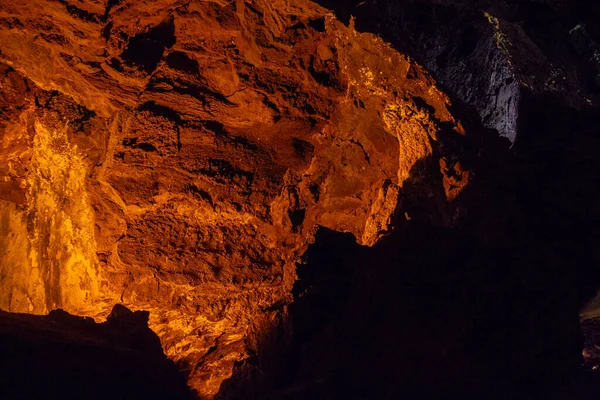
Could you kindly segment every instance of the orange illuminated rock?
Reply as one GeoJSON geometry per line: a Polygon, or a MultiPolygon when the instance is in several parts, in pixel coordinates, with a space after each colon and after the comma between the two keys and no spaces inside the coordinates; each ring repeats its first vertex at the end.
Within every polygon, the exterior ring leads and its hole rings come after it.
{"type": "MultiPolygon", "coordinates": [[[[150,326],[160,337],[165,353],[181,366],[200,395],[211,397],[231,374],[234,363],[247,357],[247,334],[265,324],[290,300],[297,260],[312,240],[317,226],[353,234],[362,245],[373,245],[388,231],[398,209],[406,180],[419,180],[421,159],[444,156],[435,148],[441,128],[464,135],[463,128],[448,111],[449,101],[422,68],[375,36],[342,24],[328,10],[305,0],[180,2],[164,0],[142,1],[49,1],[4,2],[0,12],[0,59],[2,66],[0,177],[0,309],[40,314],[59,307],[75,314],[103,318],[117,301],[131,308],[150,311],[150,326]]],[[[468,182],[469,174],[458,164],[439,160],[447,199],[452,200],[468,182]]]]}

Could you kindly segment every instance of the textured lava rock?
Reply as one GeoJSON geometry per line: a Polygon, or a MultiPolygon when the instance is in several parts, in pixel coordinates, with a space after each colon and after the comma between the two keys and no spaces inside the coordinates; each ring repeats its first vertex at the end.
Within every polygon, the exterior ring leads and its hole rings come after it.
{"type": "Polygon", "coordinates": [[[599,106],[600,72],[600,39],[594,18],[600,11],[597,6],[579,0],[568,2],[558,0],[542,1],[514,0],[491,1],[417,0],[404,2],[388,1],[367,1],[350,5],[334,0],[319,0],[321,4],[334,9],[343,20],[355,16],[356,28],[377,33],[403,52],[411,56],[428,68],[447,92],[479,114],[482,124],[514,142],[518,131],[523,125],[519,115],[527,116],[541,97],[550,98],[567,110],[597,110],[599,106]]]}
{"type": "MultiPolygon", "coordinates": [[[[596,398],[599,386],[597,375],[581,367],[582,337],[577,316],[598,286],[598,203],[596,151],[598,144],[597,69],[593,55],[597,36],[585,27],[594,9],[551,2],[453,2],[449,1],[361,2],[352,7],[337,1],[322,1],[360,29],[375,32],[430,68],[453,101],[455,114],[464,116],[467,136],[449,145],[469,172],[470,182],[452,204],[451,218],[416,186],[413,197],[406,195],[412,185],[404,185],[401,212],[408,211],[410,222],[398,222],[398,231],[370,249],[356,248],[351,238],[332,233],[322,234],[301,266],[288,316],[257,343],[257,356],[238,367],[233,378],[222,387],[222,398],[333,398],[395,398],[404,397],[445,398],[596,398]],[[561,84],[546,74],[558,65],[567,72],[561,84]],[[496,134],[514,141],[512,148],[496,134]],[[582,35],[573,46],[576,32],[582,35]]],[[[583,316],[598,315],[595,301],[583,316]]]]}
{"type": "Polygon", "coordinates": [[[42,313],[60,307],[75,314],[104,317],[115,302],[150,311],[150,324],[161,339],[165,352],[180,364],[201,396],[212,396],[232,370],[233,363],[248,356],[247,334],[281,313],[281,306],[292,300],[291,289],[296,278],[295,263],[312,240],[317,225],[353,234],[362,245],[374,245],[389,229],[397,215],[402,185],[421,181],[430,167],[416,168],[421,159],[431,156],[436,179],[418,187],[440,207],[458,194],[470,179],[451,152],[445,151],[437,135],[460,136],[465,132],[449,111],[449,101],[423,69],[376,37],[340,23],[325,9],[308,1],[250,2],[69,2],[39,1],[2,4],[0,31],[3,89],[3,157],[1,308],[19,312],[42,313]]]}
{"type": "Polygon", "coordinates": [[[115,303],[150,311],[149,322],[168,356],[177,362],[200,397],[271,398],[393,398],[404,395],[488,398],[547,398],[564,390],[543,382],[559,382],[579,372],[582,345],[577,313],[598,288],[597,252],[598,199],[598,66],[594,10],[557,1],[506,1],[502,2],[414,1],[319,2],[336,13],[306,0],[249,1],[46,1],[1,3],[0,30],[2,155],[0,170],[0,308],[39,314],[60,307],[79,315],[104,318],[115,303]],[[432,71],[440,86],[415,60],[432,71]]]}

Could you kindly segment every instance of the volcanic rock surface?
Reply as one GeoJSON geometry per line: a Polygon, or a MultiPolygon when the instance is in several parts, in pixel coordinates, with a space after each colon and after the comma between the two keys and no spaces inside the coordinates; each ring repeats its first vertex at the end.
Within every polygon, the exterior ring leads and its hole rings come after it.
{"type": "MultiPolygon", "coordinates": [[[[246,358],[248,329],[269,322],[291,298],[296,262],[311,241],[317,226],[352,234],[364,245],[373,245],[388,229],[397,209],[401,184],[420,175],[410,171],[419,161],[432,154],[440,129],[458,136],[465,132],[448,110],[449,101],[423,69],[372,34],[361,33],[339,22],[325,9],[306,1],[212,2],[139,1],[107,2],[3,2],[0,29],[3,99],[1,308],[17,312],[44,313],[58,307],[79,315],[104,317],[115,302],[150,311],[150,326],[160,337],[166,353],[187,370],[191,385],[203,396],[213,395],[231,371],[234,362],[246,358]]],[[[430,192],[441,203],[456,196],[469,177],[457,163],[437,157],[449,183],[430,192]]]]}
{"type": "Polygon", "coordinates": [[[0,0],[0,309],[41,315],[58,308],[77,315],[105,319],[115,303],[150,312],[148,325],[159,337],[165,354],[177,363],[200,398],[247,398],[395,398],[403,393],[514,399],[516,390],[543,396],[539,383],[576,372],[582,362],[578,312],[599,287],[597,227],[600,222],[597,160],[600,90],[599,33],[590,21],[598,10],[564,6],[563,2],[365,1],[350,5],[336,1],[281,0],[187,1],[164,0],[0,0]],[[532,22],[539,14],[548,18],[545,25],[532,22]]]}

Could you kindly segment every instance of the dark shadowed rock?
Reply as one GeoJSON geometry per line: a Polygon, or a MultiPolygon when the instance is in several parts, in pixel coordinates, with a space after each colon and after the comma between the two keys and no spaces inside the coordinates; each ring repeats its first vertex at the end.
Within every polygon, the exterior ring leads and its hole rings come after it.
{"type": "Polygon", "coordinates": [[[0,397],[4,399],[157,399],[190,399],[194,398],[174,363],[164,355],[158,338],[147,326],[147,312],[133,312],[120,305],[115,305],[110,319],[103,323],[95,323],[93,319],[71,315],[62,310],[53,310],[48,316],[37,316],[0,312],[0,397]]]}

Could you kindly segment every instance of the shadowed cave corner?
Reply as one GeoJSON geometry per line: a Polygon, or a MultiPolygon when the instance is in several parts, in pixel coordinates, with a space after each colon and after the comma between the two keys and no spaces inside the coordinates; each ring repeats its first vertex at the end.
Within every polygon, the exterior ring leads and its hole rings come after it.
{"type": "MultiPolygon", "coordinates": [[[[493,131],[471,123],[471,129],[479,129],[477,143],[455,137],[441,138],[445,144],[431,157],[417,162],[404,189],[395,229],[372,248],[358,245],[353,235],[321,228],[297,267],[298,279],[293,288],[294,302],[282,308],[274,319],[263,321],[249,339],[249,347],[255,351],[254,356],[236,365],[233,376],[222,384],[218,399],[393,399],[412,396],[429,399],[596,399],[600,393],[600,376],[597,372],[597,323],[584,322],[585,343],[580,326],[579,310],[589,299],[598,277],[588,264],[573,269],[573,261],[585,263],[593,250],[580,242],[575,259],[564,254],[565,238],[556,234],[551,244],[542,232],[548,228],[540,214],[534,213],[513,194],[521,194],[529,184],[507,143],[500,147],[493,131]],[[433,160],[442,149],[461,154],[464,161],[479,176],[452,202],[443,201],[443,188],[433,160]],[[481,162],[475,155],[493,149],[496,164],[490,167],[490,157],[481,162]],[[496,208],[503,213],[488,212],[496,208]]],[[[536,200],[544,205],[543,192],[536,200]]]]}
{"type": "Polygon", "coordinates": [[[432,157],[417,162],[404,186],[393,232],[373,247],[360,247],[351,235],[321,228],[297,268],[298,280],[294,287],[294,302],[262,325],[248,341],[256,355],[236,366],[233,376],[222,384],[219,399],[393,399],[411,395],[429,399],[596,399],[600,397],[598,322],[590,318],[580,324],[580,312],[593,297],[599,285],[597,232],[599,191],[596,186],[599,110],[573,103],[568,97],[519,87],[518,139],[513,145],[483,119],[475,104],[453,91],[453,112],[464,122],[467,136],[442,131],[432,157]],[[473,178],[455,200],[446,201],[438,159],[458,160],[473,178]]]}
{"type": "Polygon", "coordinates": [[[49,399],[171,399],[191,400],[195,398],[175,364],[165,356],[158,337],[148,326],[148,311],[132,311],[117,303],[105,322],[97,323],[91,318],[72,315],[60,309],[54,310],[45,316],[0,312],[0,398],[13,400],[42,398],[49,399]]]}

